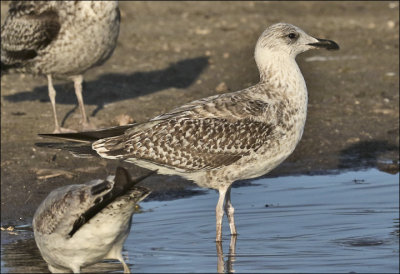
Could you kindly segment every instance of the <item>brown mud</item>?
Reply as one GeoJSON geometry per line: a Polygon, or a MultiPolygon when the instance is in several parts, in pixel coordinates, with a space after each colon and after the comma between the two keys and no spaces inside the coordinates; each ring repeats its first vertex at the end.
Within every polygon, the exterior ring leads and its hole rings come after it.
{"type": "MultiPolygon", "coordinates": [[[[294,154],[267,176],[327,173],[345,169],[357,169],[374,167],[391,172],[398,172],[399,114],[399,2],[275,2],[120,2],[122,24],[117,48],[108,62],[87,72],[84,78],[84,98],[90,118],[98,128],[116,125],[124,113],[137,122],[144,121],[189,101],[223,92],[240,90],[257,83],[259,77],[253,57],[254,47],[258,37],[267,26],[277,22],[288,22],[300,27],[313,36],[334,40],[341,46],[340,52],[311,51],[296,57],[309,90],[309,111],[304,135],[294,154]]],[[[65,184],[82,183],[95,178],[105,178],[120,163],[101,159],[78,159],[65,152],[35,147],[34,143],[45,141],[36,135],[53,131],[54,124],[45,78],[19,74],[7,74],[1,80],[1,225],[29,223],[37,206],[51,190],[65,184]]],[[[155,190],[150,199],[170,199],[198,193],[193,184],[175,176],[155,175],[144,183],[155,190]]],[[[57,110],[65,126],[79,130],[79,112],[72,82],[58,81],[55,87],[57,91],[57,110]]],[[[134,176],[142,174],[145,170],[122,162],[134,176]]],[[[2,23],[7,10],[7,3],[1,1],[2,23]]]]}

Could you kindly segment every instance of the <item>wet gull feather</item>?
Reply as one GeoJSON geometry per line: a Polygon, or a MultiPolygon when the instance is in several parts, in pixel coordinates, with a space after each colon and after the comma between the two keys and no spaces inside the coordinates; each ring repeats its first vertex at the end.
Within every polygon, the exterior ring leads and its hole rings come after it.
{"type": "Polygon", "coordinates": [[[101,131],[60,134],[41,134],[45,137],[52,137],[81,142],[77,144],[53,144],[53,147],[71,150],[77,156],[82,151],[85,155],[97,154],[104,158],[124,160],[152,170],[158,169],[161,174],[179,175],[194,182],[202,187],[212,188],[219,191],[219,198],[216,208],[216,241],[222,241],[222,217],[226,212],[232,236],[237,234],[234,218],[234,211],[230,196],[232,183],[238,180],[258,177],[267,173],[278,165],[291,154],[300,140],[305,124],[307,109],[307,91],[305,81],[295,60],[297,54],[314,48],[339,49],[338,45],[333,41],[314,38],[295,26],[284,23],[278,23],[267,28],[259,38],[255,48],[255,58],[260,74],[260,83],[240,91],[213,96],[191,102],[142,124],[134,124],[122,129],[117,127],[101,131]]]}

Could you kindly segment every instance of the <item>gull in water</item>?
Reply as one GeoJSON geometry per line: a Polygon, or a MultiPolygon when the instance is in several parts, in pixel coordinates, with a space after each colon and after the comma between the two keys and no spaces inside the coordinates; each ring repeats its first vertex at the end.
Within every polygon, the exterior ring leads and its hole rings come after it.
{"type": "Polygon", "coordinates": [[[338,45],[332,41],[312,37],[299,28],[288,23],[277,23],[267,28],[258,39],[255,49],[255,58],[260,74],[260,83],[240,91],[213,96],[191,102],[143,123],[88,132],[57,134],[41,134],[41,136],[60,138],[81,143],[55,144],[41,144],[72,151],[76,155],[99,155],[104,158],[124,160],[148,169],[155,170],[162,174],[179,175],[203,187],[219,190],[219,198],[216,208],[216,242],[222,241],[222,219],[225,211],[229,222],[231,235],[237,234],[234,218],[234,209],[231,202],[231,186],[234,181],[262,176],[277,166],[291,154],[301,138],[306,120],[307,106],[307,91],[305,81],[295,60],[298,54],[311,49],[323,48],[330,50],[340,49],[338,45]]]}
{"type": "Polygon", "coordinates": [[[86,115],[82,94],[83,73],[93,67],[103,64],[112,54],[116,45],[119,32],[120,14],[117,1],[11,1],[7,17],[1,29],[1,62],[2,72],[12,68],[18,71],[47,76],[48,82],[48,91],[55,121],[55,133],[72,131],[59,126],[57,115],[55,98],[56,92],[53,86],[53,77],[72,79],[82,118],[81,122],[84,130],[95,129],[86,115]]]}
{"type": "Polygon", "coordinates": [[[122,256],[122,248],[131,228],[132,218],[137,203],[145,198],[150,192],[147,188],[135,185],[154,172],[133,180],[123,167],[118,167],[115,176],[110,176],[105,180],[94,180],[85,184],[64,186],[51,192],[38,208],[33,219],[33,227],[35,240],[39,249],[51,272],[70,272],[79,273],[81,268],[95,263],[105,259],[117,259],[123,264],[125,274],[130,272],[122,256]]]}

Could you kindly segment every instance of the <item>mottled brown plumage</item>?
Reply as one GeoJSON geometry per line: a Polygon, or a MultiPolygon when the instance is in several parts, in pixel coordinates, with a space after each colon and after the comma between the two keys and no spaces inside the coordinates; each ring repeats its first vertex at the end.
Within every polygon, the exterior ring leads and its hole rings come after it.
{"type": "MultiPolygon", "coordinates": [[[[49,137],[63,138],[70,140],[85,140],[77,147],[65,146],[61,148],[72,150],[77,155],[81,149],[87,153],[88,145],[102,157],[109,159],[121,159],[164,174],[179,175],[193,181],[200,186],[219,190],[220,196],[216,209],[217,217],[217,241],[221,241],[221,228],[224,209],[228,217],[232,235],[237,233],[233,216],[234,210],[230,201],[231,184],[235,181],[257,177],[265,174],[277,166],[292,153],[301,138],[305,124],[307,109],[307,91],[305,82],[295,60],[297,54],[307,50],[319,47],[320,40],[310,36],[300,29],[289,24],[280,23],[267,28],[260,37],[255,50],[255,59],[260,72],[260,82],[256,85],[240,91],[209,97],[189,103],[141,124],[133,125],[124,132],[107,129],[108,137],[104,136],[104,131],[71,134],[43,135],[49,137]],[[88,134],[91,138],[99,134],[98,140],[88,139],[88,134]]],[[[330,47],[324,39],[321,47],[330,48],[338,48],[336,43],[330,40],[330,47]]]]}
{"type": "MultiPolygon", "coordinates": [[[[249,118],[233,119],[231,115],[226,118],[220,116],[210,117],[195,117],[183,113],[178,116],[167,118],[158,119],[155,125],[151,125],[147,128],[138,130],[134,127],[123,135],[96,142],[95,147],[102,147],[99,151],[103,157],[108,158],[125,159],[134,158],[153,162],[187,172],[213,169],[228,166],[242,157],[256,151],[270,139],[275,125],[249,118]]],[[[253,100],[246,105],[242,104],[243,112],[255,113],[259,110],[259,106],[253,100]]],[[[197,107],[197,111],[205,111],[209,105],[203,105],[202,109],[197,107]]],[[[211,114],[212,110],[208,108],[207,113],[211,114]]],[[[236,112],[237,109],[230,109],[236,112]]]]}

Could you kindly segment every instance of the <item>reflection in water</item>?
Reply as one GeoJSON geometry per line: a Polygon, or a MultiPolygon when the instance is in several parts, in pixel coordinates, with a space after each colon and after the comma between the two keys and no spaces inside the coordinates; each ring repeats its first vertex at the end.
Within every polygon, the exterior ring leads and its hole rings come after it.
{"type": "MultiPolygon", "coordinates": [[[[40,252],[37,247],[32,233],[29,234],[31,238],[17,241],[6,244],[2,244],[2,260],[1,273],[48,273],[49,271],[46,262],[42,258],[40,252]]],[[[121,267],[119,263],[115,261],[104,261],[83,269],[83,273],[98,273],[100,272],[105,273],[121,271],[121,267]]]]}
{"type": "MultiPolygon", "coordinates": [[[[238,273],[257,272],[297,272],[312,273],[324,271],[345,273],[354,272],[360,273],[371,272],[397,273],[399,268],[399,195],[399,176],[373,170],[343,173],[338,175],[310,176],[296,176],[260,179],[245,187],[236,188],[232,195],[238,207],[238,228],[241,233],[236,247],[236,237],[232,237],[228,254],[228,237],[224,238],[226,253],[224,256],[222,245],[215,245],[214,219],[209,217],[215,208],[216,193],[212,191],[182,199],[163,201],[146,201],[141,204],[143,213],[134,215],[134,225],[124,246],[130,258],[129,268],[133,273],[188,272],[218,272],[223,273],[234,272],[238,273]]],[[[46,272],[46,264],[42,259],[34,243],[31,231],[22,231],[16,227],[17,236],[2,232],[2,272],[46,272]]],[[[89,272],[122,272],[121,264],[116,261],[104,261],[82,270],[89,272]]],[[[227,234],[229,227],[224,227],[227,234]]]]}
{"type": "MultiPolygon", "coordinates": [[[[47,264],[45,262],[41,257],[40,253],[33,238],[33,234],[30,234],[32,238],[28,239],[20,240],[6,244],[2,244],[2,273],[6,272],[13,273],[39,273],[48,272],[47,264]]],[[[2,238],[7,236],[2,233],[2,238]]]]}
{"type": "Polygon", "coordinates": [[[219,273],[234,273],[233,263],[235,262],[236,256],[236,245],[237,235],[231,235],[231,237],[229,249],[229,253],[227,256],[227,260],[225,265],[224,259],[222,243],[222,241],[216,241],[217,256],[218,254],[217,271],[219,273]]]}
{"type": "Polygon", "coordinates": [[[400,233],[400,229],[399,218],[395,218],[393,221],[394,223],[393,227],[396,229],[392,232],[391,231],[391,235],[397,236],[399,239],[400,233]]]}

